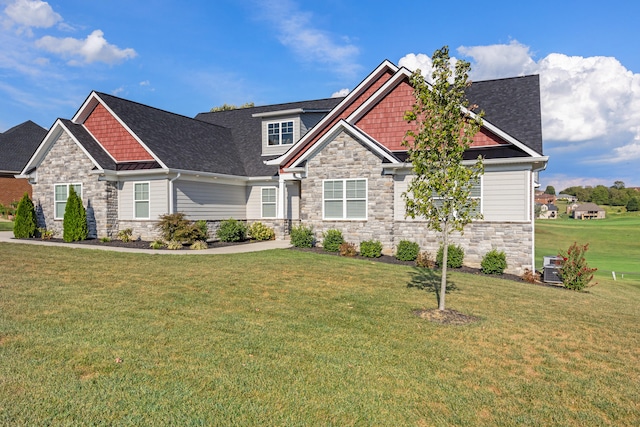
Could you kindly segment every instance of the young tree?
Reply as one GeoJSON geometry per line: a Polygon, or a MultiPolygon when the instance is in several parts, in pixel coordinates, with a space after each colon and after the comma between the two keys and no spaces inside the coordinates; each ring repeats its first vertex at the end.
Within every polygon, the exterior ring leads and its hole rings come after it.
{"type": "Polygon", "coordinates": [[[66,203],[63,221],[63,240],[67,242],[85,240],[88,235],[88,231],[86,211],[82,203],[82,201],[75,191],[73,186],[69,186],[69,194],[66,203]]]}
{"type": "Polygon", "coordinates": [[[25,192],[17,207],[14,223],[14,236],[17,238],[29,238],[34,237],[37,229],[37,222],[35,210],[33,203],[29,197],[28,193],[25,192]]]}
{"type": "Polygon", "coordinates": [[[556,195],[556,192],[554,187],[550,185],[549,184],[546,188],[544,193],[547,194],[552,195],[556,195]]]}
{"type": "MultiPolygon", "coordinates": [[[[420,217],[427,219],[427,227],[440,233],[443,248],[448,248],[449,234],[454,231],[464,232],[464,226],[478,215],[474,213],[479,201],[470,197],[472,188],[484,171],[481,157],[472,165],[463,165],[463,153],[468,149],[481,125],[481,114],[474,115],[464,92],[469,85],[468,76],[470,65],[467,61],[458,60],[453,71],[450,67],[449,50],[446,46],[434,52],[432,59],[433,67],[432,84],[427,83],[419,70],[412,74],[411,83],[414,89],[415,103],[412,110],[406,112],[404,117],[412,129],[407,131],[403,144],[408,147],[408,153],[414,176],[403,196],[406,203],[406,215],[413,218],[420,217]]],[[[439,310],[445,310],[448,250],[443,250],[441,287],[439,298],[439,310]]]]}

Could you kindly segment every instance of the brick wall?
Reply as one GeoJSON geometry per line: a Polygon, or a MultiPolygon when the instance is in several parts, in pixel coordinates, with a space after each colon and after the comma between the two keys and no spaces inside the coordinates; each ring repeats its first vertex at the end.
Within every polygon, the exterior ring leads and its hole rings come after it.
{"type": "Polygon", "coordinates": [[[8,206],[14,201],[19,201],[23,196],[26,191],[32,197],[32,189],[27,179],[18,179],[11,177],[0,177],[0,204],[8,206]]]}

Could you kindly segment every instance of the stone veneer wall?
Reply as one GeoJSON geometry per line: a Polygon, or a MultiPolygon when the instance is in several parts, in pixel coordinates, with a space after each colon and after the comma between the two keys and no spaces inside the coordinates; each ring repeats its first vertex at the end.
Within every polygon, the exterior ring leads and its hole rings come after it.
{"type": "Polygon", "coordinates": [[[394,246],[393,233],[389,232],[390,222],[393,218],[394,183],[392,175],[383,175],[382,160],[347,133],[342,132],[307,162],[307,178],[302,180],[300,206],[301,222],[305,225],[313,227],[317,241],[322,242],[322,233],[329,229],[338,229],[342,231],[345,240],[356,243],[366,240],[379,240],[388,251],[394,246]],[[362,179],[367,178],[368,202],[368,220],[332,220],[324,221],[322,217],[323,179],[362,179]]]}
{"type": "MultiPolygon", "coordinates": [[[[38,226],[56,231],[58,237],[62,236],[63,219],[54,219],[54,185],[66,183],[82,183],[82,200],[85,208],[89,207],[88,212],[88,221],[92,226],[89,237],[106,236],[113,227],[113,219],[108,214],[108,205],[113,211],[113,198],[116,190],[114,183],[99,181],[97,175],[90,174],[94,166],[92,162],[67,134],[63,133],[54,144],[44,160],[37,170],[37,183],[33,185],[33,199],[38,218],[38,226]]],[[[116,216],[117,214],[117,198],[116,200],[116,216]]]]}
{"type": "MultiPolygon", "coordinates": [[[[383,254],[392,255],[400,240],[410,240],[418,243],[422,250],[429,251],[435,256],[439,247],[439,235],[427,229],[423,221],[394,221],[394,183],[391,175],[383,175],[382,161],[369,150],[348,134],[343,132],[307,162],[307,178],[302,180],[300,208],[301,212],[301,223],[307,226],[312,226],[317,242],[322,242],[322,233],[330,228],[342,231],[345,240],[357,244],[366,240],[378,240],[383,244],[383,254]],[[326,221],[322,220],[322,180],[327,179],[344,179],[347,178],[367,178],[368,188],[368,221],[326,221]]],[[[491,222],[479,221],[469,224],[465,229],[464,236],[457,233],[451,235],[451,243],[461,245],[465,251],[465,265],[479,267],[483,256],[492,249],[503,250],[507,255],[508,273],[521,274],[525,268],[531,268],[533,228],[530,222],[491,222]]]]}

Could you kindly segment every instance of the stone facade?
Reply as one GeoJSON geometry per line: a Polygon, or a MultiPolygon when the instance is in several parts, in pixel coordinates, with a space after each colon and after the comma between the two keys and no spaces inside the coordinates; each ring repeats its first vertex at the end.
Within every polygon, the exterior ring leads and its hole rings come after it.
{"type": "Polygon", "coordinates": [[[329,229],[338,229],[342,231],[345,240],[356,243],[366,240],[380,240],[386,251],[390,252],[394,246],[393,233],[389,233],[390,222],[393,218],[394,183],[392,175],[383,175],[382,160],[346,132],[342,132],[307,162],[307,178],[302,180],[300,208],[301,222],[305,225],[313,227],[317,241],[322,242],[322,233],[329,229]],[[368,220],[323,220],[323,179],[360,179],[367,178],[368,206],[368,220]]]}
{"type": "Polygon", "coordinates": [[[89,237],[94,237],[111,235],[113,229],[118,227],[114,224],[113,211],[115,202],[115,211],[117,216],[117,190],[114,183],[98,180],[98,176],[91,173],[94,166],[91,161],[67,134],[63,133],[54,144],[39,168],[37,174],[37,182],[33,186],[33,199],[38,218],[38,226],[55,231],[58,236],[62,235],[63,219],[55,219],[54,184],[82,183],[82,200],[87,212],[89,226],[89,237]]]}
{"type": "MultiPolygon", "coordinates": [[[[357,244],[366,240],[378,240],[383,244],[383,254],[393,255],[400,240],[408,240],[419,243],[421,250],[429,251],[435,257],[440,245],[439,235],[427,228],[425,222],[409,220],[394,221],[394,185],[393,176],[385,174],[381,159],[347,133],[343,132],[330,142],[307,162],[307,177],[301,182],[301,223],[307,226],[312,226],[317,241],[321,243],[323,231],[336,228],[342,232],[345,240],[357,244]],[[368,220],[323,220],[323,179],[355,179],[367,178],[368,220]]],[[[451,243],[461,245],[465,251],[465,265],[479,267],[484,255],[494,248],[506,252],[509,273],[520,274],[527,268],[532,268],[533,226],[530,222],[502,222],[476,221],[467,226],[463,235],[455,233],[450,236],[451,243]]]]}

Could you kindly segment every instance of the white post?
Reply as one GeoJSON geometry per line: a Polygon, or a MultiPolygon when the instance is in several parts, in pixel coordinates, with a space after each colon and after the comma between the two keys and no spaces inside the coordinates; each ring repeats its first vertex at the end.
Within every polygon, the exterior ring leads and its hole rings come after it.
{"type": "Polygon", "coordinates": [[[278,201],[277,218],[280,219],[285,219],[285,182],[284,177],[280,174],[279,181],[278,194],[278,198],[277,203],[278,201]]]}
{"type": "Polygon", "coordinates": [[[615,271],[612,271],[612,276],[614,281],[616,281],[616,276],[615,271]]]}

